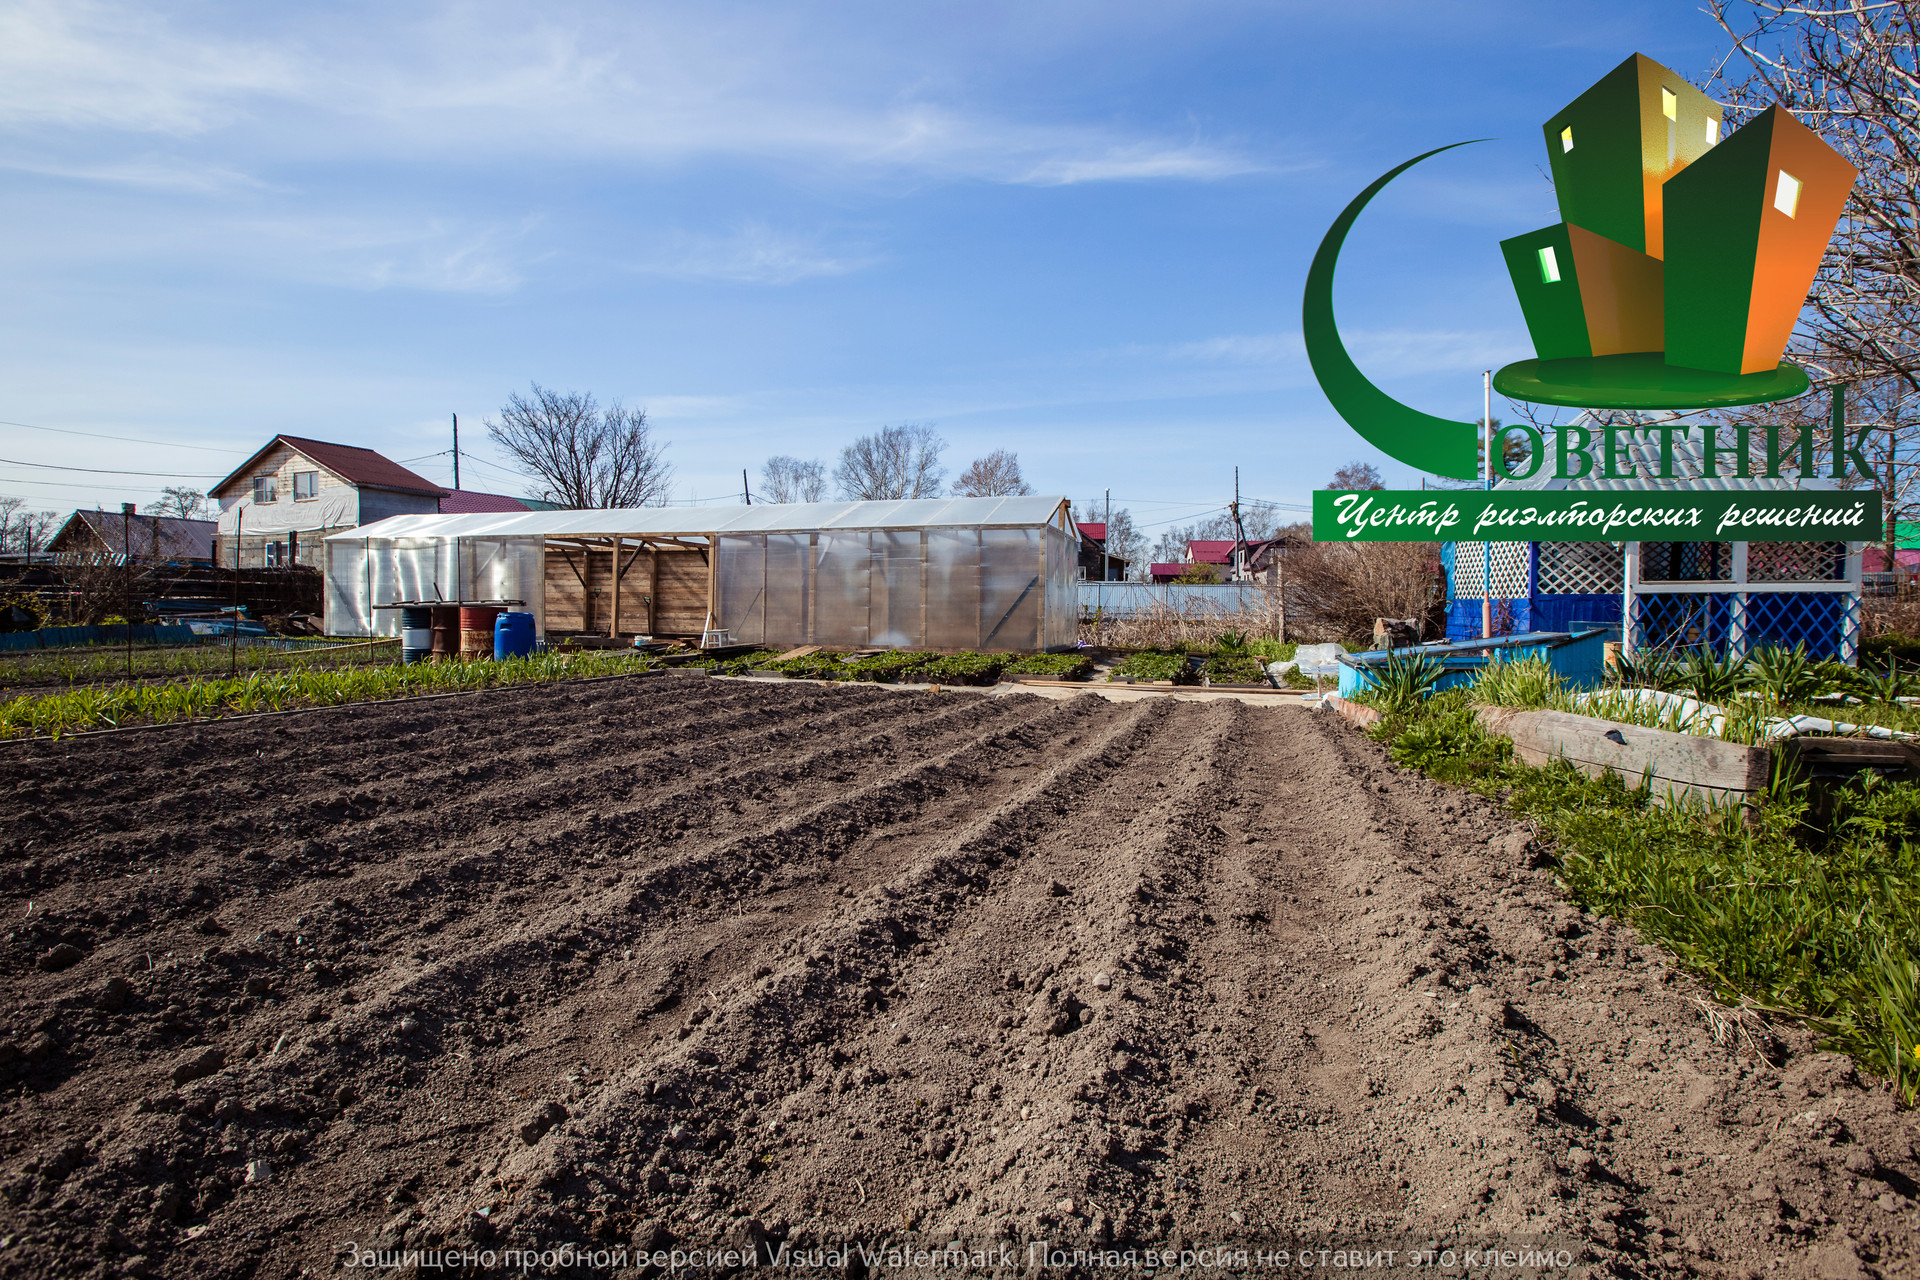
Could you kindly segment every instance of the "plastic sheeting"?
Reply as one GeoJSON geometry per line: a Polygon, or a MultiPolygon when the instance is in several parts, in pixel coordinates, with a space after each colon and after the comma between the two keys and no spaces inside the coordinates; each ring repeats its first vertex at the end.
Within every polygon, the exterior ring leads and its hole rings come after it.
{"type": "MultiPolygon", "coordinates": [[[[1023,499],[1041,519],[1026,527],[820,528],[806,531],[718,532],[715,622],[740,643],[1014,651],[1069,648],[1078,639],[1077,542],[1049,520],[1058,502],[1023,499]]],[[[422,599],[520,599],[536,617],[536,629],[543,637],[546,538],[470,522],[501,520],[488,516],[394,517],[327,540],[326,628],[335,635],[397,635],[398,610],[370,606],[422,599]],[[432,536],[436,526],[461,536],[432,536]]],[[[1009,514],[1008,499],[850,504],[892,518],[913,507],[930,516],[950,517],[959,509],[985,516],[1009,514]]],[[[537,515],[619,524],[626,512],[550,512],[537,515]]],[[[845,518],[849,504],[807,504],[825,509],[845,518]]],[[[683,531],[691,511],[671,513],[683,531]]]]}
{"type": "Polygon", "coordinates": [[[544,633],[544,546],[542,540],[401,538],[381,540],[347,540],[337,536],[328,540],[324,610],[326,632],[331,635],[393,636],[399,634],[399,610],[369,607],[403,601],[519,599],[526,603],[513,607],[535,614],[536,633],[544,633]]]}
{"type": "Polygon", "coordinates": [[[1063,531],[1049,526],[1021,529],[820,530],[809,534],[720,535],[717,616],[734,641],[784,647],[806,644],[1013,651],[1070,647],[1077,639],[1077,548],[1063,531]]]}

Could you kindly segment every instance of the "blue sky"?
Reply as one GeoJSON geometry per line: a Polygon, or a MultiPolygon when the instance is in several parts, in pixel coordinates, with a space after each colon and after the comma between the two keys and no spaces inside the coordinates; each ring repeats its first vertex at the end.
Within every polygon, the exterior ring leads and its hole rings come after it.
{"type": "MultiPolygon", "coordinates": [[[[1481,369],[1532,355],[1496,242],[1555,220],[1538,123],[1634,50],[1700,80],[1723,54],[1718,29],[1690,3],[1159,3],[241,4],[0,0],[0,420],[153,441],[135,444],[0,425],[0,490],[51,508],[150,499],[169,478],[34,471],[22,462],[197,475],[224,473],[277,430],[369,446],[405,460],[446,450],[449,412],[461,414],[466,486],[518,492],[480,428],[508,394],[534,381],[646,406],[677,470],[674,498],[725,500],[770,453],[832,458],[850,438],[891,422],[932,422],[949,441],[950,470],[998,446],[1015,450],[1038,491],[1113,495],[1148,526],[1224,503],[1238,464],[1246,494],[1299,504],[1345,460],[1367,458],[1403,486],[1420,476],[1372,451],[1331,412],[1311,380],[1298,336],[1300,291],[1311,252],[1336,212],[1375,176],[1421,150],[1470,137],[1497,139],[1424,164],[1377,199],[1349,241],[1335,300],[1354,355],[1381,386],[1430,413],[1477,417],[1481,369]]],[[[431,479],[451,480],[442,455],[414,464],[431,479]]]]}

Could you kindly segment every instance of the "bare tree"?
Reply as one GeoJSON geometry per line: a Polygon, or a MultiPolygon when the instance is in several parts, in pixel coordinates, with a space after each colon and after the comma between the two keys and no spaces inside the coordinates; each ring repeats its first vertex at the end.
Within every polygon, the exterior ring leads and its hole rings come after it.
{"type": "MultiPolygon", "coordinates": [[[[1246,537],[1250,541],[1259,541],[1272,537],[1278,526],[1278,508],[1272,503],[1256,499],[1241,501],[1241,515],[1246,537]]],[[[1235,540],[1237,535],[1231,510],[1220,512],[1199,523],[1193,536],[1198,539],[1235,540]]]]}
{"type": "Polygon", "coordinates": [[[162,497],[144,508],[145,514],[184,519],[206,519],[207,495],[202,491],[188,487],[170,486],[162,489],[162,497]]]}
{"type": "Polygon", "coordinates": [[[1150,563],[1173,564],[1186,562],[1188,554],[1187,542],[1196,536],[1196,525],[1169,527],[1163,530],[1152,546],[1148,556],[1150,563]]]}
{"type": "MultiPolygon", "coordinates": [[[[1710,88],[1725,94],[1731,119],[1743,120],[1778,103],[1843,154],[1860,172],[1818,272],[1787,352],[1826,385],[1847,384],[1848,424],[1875,427],[1867,451],[1879,475],[1843,481],[1848,487],[1877,485],[1884,494],[1888,557],[1892,555],[1897,521],[1920,510],[1920,472],[1896,464],[1920,447],[1920,0],[1834,0],[1813,4],[1773,0],[1709,0],[1708,8],[1734,44],[1710,88]]],[[[1811,432],[1823,453],[1832,446],[1824,398],[1809,397],[1789,405],[1729,414],[1732,422],[1788,425],[1811,432]]]]}
{"type": "Polygon", "coordinates": [[[29,510],[25,500],[13,497],[0,497],[0,551],[24,552],[30,549],[36,551],[44,548],[61,525],[61,517],[55,512],[46,510],[36,511],[29,510]]]}
{"type": "Polygon", "coordinates": [[[609,508],[665,505],[673,471],[663,457],[667,442],[653,440],[644,410],[627,410],[617,399],[603,410],[591,393],[555,392],[533,383],[530,396],[511,394],[498,419],[485,421],[490,438],[527,470],[546,484],[545,499],[573,509],[609,508]]]}
{"type": "Polygon", "coordinates": [[[863,436],[842,450],[840,461],[834,472],[834,480],[841,497],[851,500],[874,500],[939,497],[946,470],[938,462],[946,444],[930,424],[906,424],[884,427],[873,435],[863,436]]]}
{"type": "Polygon", "coordinates": [[[784,455],[770,457],[762,466],[763,498],[772,503],[797,503],[822,501],[826,491],[826,475],[823,463],[818,460],[804,460],[784,455]]]}
{"type": "Polygon", "coordinates": [[[1034,491],[1023,479],[1016,454],[1000,448],[973,461],[954,482],[953,490],[954,496],[973,497],[988,497],[1026,495],[1034,491]]]}
{"type": "Polygon", "coordinates": [[[1710,87],[1725,94],[1734,118],[1744,120],[1777,103],[1823,137],[1856,167],[1860,174],[1813,286],[1792,351],[1823,365],[1827,356],[1851,363],[1854,376],[1897,378],[1909,392],[1920,392],[1920,0],[1834,0],[1810,5],[1802,0],[1708,0],[1708,8],[1732,40],[1739,61],[1728,60],[1710,87]]]}
{"type": "Polygon", "coordinates": [[[1328,488],[1336,490],[1383,490],[1385,486],[1381,474],[1373,464],[1360,460],[1355,460],[1336,470],[1328,488]]]}

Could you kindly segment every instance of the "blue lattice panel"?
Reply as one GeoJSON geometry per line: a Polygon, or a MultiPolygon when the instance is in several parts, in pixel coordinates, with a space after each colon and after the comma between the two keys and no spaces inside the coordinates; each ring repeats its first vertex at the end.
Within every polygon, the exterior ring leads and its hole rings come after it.
{"type": "Polygon", "coordinates": [[[1810,656],[1819,659],[1845,659],[1844,644],[1850,594],[1840,593],[1749,592],[1746,598],[1745,647],[1749,653],[1768,647],[1790,648],[1803,643],[1810,656]]]}
{"type": "Polygon", "coordinates": [[[1636,615],[1633,628],[1633,643],[1636,649],[1666,649],[1680,651],[1705,647],[1717,654],[1723,654],[1729,641],[1733,599],[1730,594],[1642,594],[1636,596],[1636,615]]]}

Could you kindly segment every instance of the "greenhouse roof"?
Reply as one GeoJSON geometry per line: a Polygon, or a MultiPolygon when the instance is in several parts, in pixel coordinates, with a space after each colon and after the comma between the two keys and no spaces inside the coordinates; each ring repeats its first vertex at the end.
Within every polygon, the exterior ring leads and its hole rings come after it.
{"type": "Polygon", "coordinates": [[[1000,527],[1031,527],[1051,524],[1067,498],[1045,495],[846,502],[499,512],[452,515],[420,514],[397,515],[328,537],[328,541],[355,541],[406,538],[462,538],[672,536],[869,529],[1000,527]]]}

